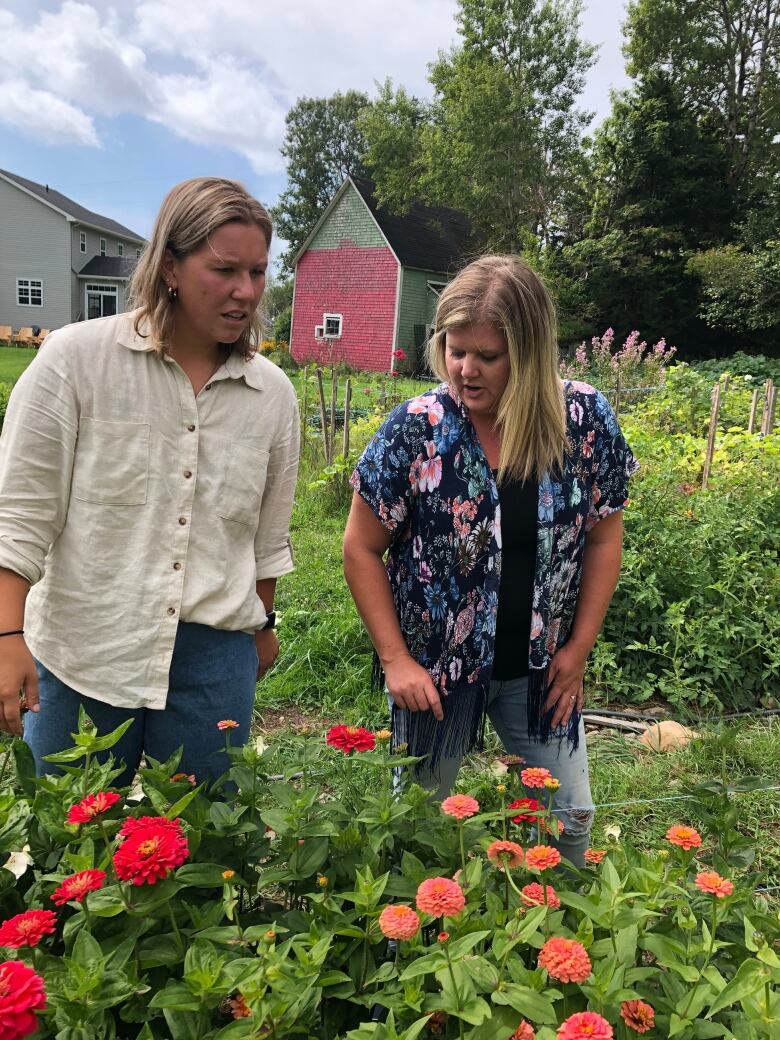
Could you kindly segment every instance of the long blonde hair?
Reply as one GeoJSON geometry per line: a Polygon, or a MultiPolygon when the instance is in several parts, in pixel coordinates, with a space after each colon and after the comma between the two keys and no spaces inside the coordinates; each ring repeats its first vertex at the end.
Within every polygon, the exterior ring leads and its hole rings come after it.
{"type": "Polygon", "coordinates": [[[490,324],[503,334],[508,348],[510,368],[507,384],[498,404],[496,424],[500,439],[499,479],[540,479],[544,473],[561,471],[567,442],[565,408],[562,382],[559,373],[555,309],[543,282],[527,263],[516,255],[490,255],[479,258],[460,271],[441,293],[436,311],[435,330],[428,344],[428,363],[439,378],[449,381],[445,360],[447,329],[483,323],[490,324]]]}
{"type": "MultiPolygon", "coordinates": [[[[135,332],[140,334],[141,326],[146,324],[156,350],[161,354],[170,346],[175,323],[176,303],[170,299],[163,276],[165,253],[168,249],[180,260],[202,246],[218,228],[229,222],[257,225],[263,233],[269,249],[272,237],[272,222],[266,209],[237,181],[213,177],[202,177],[184,181],[170,190],[163,202],[156,219],[151,238],[138,261],[129,286],[129,302],[139,309],[134,322],[135,332]]],[[[236,352],[248,358],[256,352],[262,319],[258,310],[252,315],[248,327],[237,341],[219,346],[227,353],[236,352]]]]}

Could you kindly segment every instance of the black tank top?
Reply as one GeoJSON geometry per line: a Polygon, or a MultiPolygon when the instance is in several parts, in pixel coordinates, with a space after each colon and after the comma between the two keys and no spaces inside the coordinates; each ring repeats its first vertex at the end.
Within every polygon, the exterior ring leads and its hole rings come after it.
{"type": "Polygon", "coordinates": [[[498,486],[501,515],[502,558],[495,648],[492,678],[498,680],[514,679],[528,674],[528,663],[534,575],[536,558],[538,503],[538,484],[534,481],[521,481],[509,479],[498,486]]]}

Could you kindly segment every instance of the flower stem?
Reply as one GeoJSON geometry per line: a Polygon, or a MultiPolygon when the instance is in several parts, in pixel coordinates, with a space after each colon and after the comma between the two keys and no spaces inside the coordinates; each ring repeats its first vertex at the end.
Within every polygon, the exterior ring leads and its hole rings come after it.
{"type": "Polygon", "coordinates": [[[8,745],[7,749],[3,758],[2,765],[0,768],[0,788],[2,787],[2,783],[4,779],[7,766],[13,747],[13,740],[11,740],[8,745]]]}
{"type": "Polygon", "coordinates": [[[172,925],[176,940],[177,947],[181,956],[184,957],[185,952],[182,939],[176,920],[172,905],[169,901],[166,905],[168,910],[172,925]]]}
{"type": "Polygon", "coordinates": [[[712,907],[711,934],[709,948],[706,954],[704,963],[699,974],[699,978],[694,986],[684,1012],[681,1017],[687,1019],[694,998],[704,973],[710,962],[714,949],[718,915],[716,898],[713,896],[712,907]]]}
{"type": "Polygon", "coordinates": [[[458,821],[459,838],[461,861],[461,867],[464,873],[464,884],[465,882],[465,877],[466,863],[464,839],[463,826],[463,820],[458,821]]]}

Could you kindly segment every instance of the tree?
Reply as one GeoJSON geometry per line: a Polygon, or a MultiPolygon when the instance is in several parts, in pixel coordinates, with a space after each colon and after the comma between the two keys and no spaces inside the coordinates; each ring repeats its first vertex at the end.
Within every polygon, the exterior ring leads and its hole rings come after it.
{"type": "Polygon", "coordinates": [[[287,114],[285,139],[281,151],[287,163],[288,187],[280,196],[273,213],[277,232],[289,245],[280,260],[283,271],[290,273],[293,259],[338,188],[348,176],[367,176],[367,170],[361,160],[367,145],[359,125],[359,117],[370,104],[367,95],[357,91],[350,91],[327,98],[300,98],[287,114]]]}
{"type": "MultiPolygon", "coordinates": [[[[777,342],[777,333],[780,329],[780,241],[770,240],[760,249],[750,253],[739,245],[731,244],[695,254],[688,262],[688,269],[701,279],[702,287],[701,315],[709,326],[739,333],[771,334],[772,343],[777,342]]],[[[766,349],[765,342],[757,337],[755,342],[766,349]]]]}
{"type": "Polygon", "coordinates": [[[565,230],[566,220],[564,201],[570,167],[578,155],[582,130],[591,117],[576,107],[586,71],[594,61],[595,49],[579,40],[580,0],[459,0],[458,27],[463,42],[432,64],[429,79],[436,93],[428,106],[385,84],[370,119],[364,121],[368,144],[367,159],[383,202],[402,208],[414,196],[464,210],[477,231],[490,247],[518,251],[530,241],[552,245],[565,230]],[[401,161],[389,165],[385,158],[398,145],[401,161]]]}

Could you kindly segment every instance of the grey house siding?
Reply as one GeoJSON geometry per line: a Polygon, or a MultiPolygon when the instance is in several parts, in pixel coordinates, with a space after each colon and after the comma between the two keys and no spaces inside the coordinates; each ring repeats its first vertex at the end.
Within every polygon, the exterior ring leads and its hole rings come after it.
{"type": "Polygon", "coordinates": [[[137,249],[141,247],[141,243],[127,238],[122,238],[108,231],[100,231],[77,222],[71,225],[71,262],[74,271],[79,272],[89,260],[100,253],[100,239],[104,238],[106,242],[106,256],[119,256],[118,243],[122,244],[124,248],[123,255],[127,258],[135,258],[137,249]],[[81,252],[80,245],[80,235],[83,231],[86,236],[86,252],[81,252]]]}
{"type": "Polygon", "coordinates": [[[43,328],[57,328],[71,321],[71,230],[64,216],[44,205],[35,198],[0,178],[0,320],[0,324],[12,325],[16,331],[19,327],[37,325],[43,328]],[[43,283],[43,306],[18,306],[16,278],[40,279],[43,283]]]}

